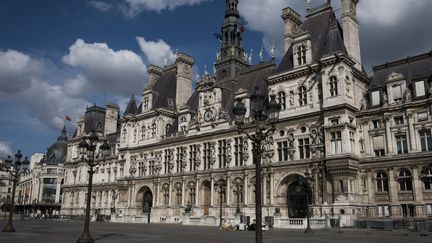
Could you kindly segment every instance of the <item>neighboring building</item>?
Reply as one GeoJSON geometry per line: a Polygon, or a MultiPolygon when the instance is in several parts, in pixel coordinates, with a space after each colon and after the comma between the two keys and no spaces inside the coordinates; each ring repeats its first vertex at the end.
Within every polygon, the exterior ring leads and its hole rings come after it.
{"type": "Polygon", "coordinates": [[[64,164],[66,159],[68,139],[65,126],[56,142],[48,148],[46,154],[42,154],[38,153],[33,155],[30,162],[30,170],[21,176],[17,188],[16,202],[20,210],[24,210],[28,213],[37,211],[46,212],[50,214],[56,214],[60,211],[60,207],[62,202],[61,191],[64,178],[64,164]]]}
{"type": "Polygon", "coordinates": [[[260,64],[252,65],[243,48],[238,0],[228,0],[221,32],[222,41],[215,65],[215,75],[204,73],[192,91],[192,73],[193,57],[177,52],[175,63],[165,67],[149,66],[149,85],[145,88],[140,106],[132,96],[122,119],[118,119],[118,107],[110,105],[105,108],[95,106],[87,109],[84,119],[79,121],[76,135],[68,142],[68,157],[65,166],[65,182],[62,215],[84,215],[88,168],[78,155],[78,142],[94,130],[111,142],[113,149],[111,156],[96,169],[91,208],[106,216],[115,211],[117,220],[128,222],[143,222],[144,205],[151,206],[151,221],[175,223],[181,221],[184,209],[189,202],[193,205],[190,224],[217,224],[219,215],[219,196],[214,183],[222,177],[228,180],[224,201],[224,218],[234,221],[237,203],[245,217],[255,218],[255,167],[252,160],[252,143],[244,136],[238,134],[231,112],[235,98],[242,98],[248,109],[247,122],[253,121],[249,115],[251,94],[257,89],[265,95],[275,94],[282,107],[276,132],[263,144],[263,216],[280,216],[277,227],[298,227],[306,216],[307,194],[311,200],[314,222],[330,217],[340,217],[343,226],[352,226],[356,219],[367,217],[424,217],[431,213],[432,193],[430,184],[419,181],[419,171],[432,160],[431,111],[432,53],[425,54],[375,67],[373,78],[368,77],[361,65],[358,23],[356,12],[358,0],[342,0],[341,21],[338,21],[329,3],[308,10],[304,20],[291,8],[284,9],[281,14],[285,24],[285,54],[279,65],[260,57],[260,64]],[[307,170],[312,176],[311,188],[299,193],[296,189],[307,170]]]}
{"type": "MultiPolygon", "coordinates": [[[[4,204],[6,203],[10,203],[10,200],[12,192],[12,181],[9,172],[1,171],[0,169],[0,207],[4,204]]],[[[0,160],[0,168],[5,162],[2,160],[0,160]]]]}

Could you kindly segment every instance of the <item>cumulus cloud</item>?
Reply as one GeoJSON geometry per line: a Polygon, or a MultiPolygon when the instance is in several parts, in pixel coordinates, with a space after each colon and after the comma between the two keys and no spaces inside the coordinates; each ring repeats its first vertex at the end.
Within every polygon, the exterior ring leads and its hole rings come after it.
{"type": "Polygon", "coordinates": [[[141,37],[136,37],[138,43],[141,49],[145,55],[149,63],[154,65],[163,66],[174,61],[175,57],[175,55],[170,45],[167,44],[167,43],[160,39],[156,41],[146,41],[145,38],[141,37]]]}
{"type": "Polygon", "coordinates": [[[87,103],[85,100],[72,97],[66,93],[61,85],[55,85],[39,78],[45,68],[42,61],[35,60],[23,53],[12,50],[0,53],[1,63],[7,65],[0,65],[0,82],[1,80],[0,93],[1,97],[22,105],[31,111],[33,116],[43,123],[56,128],[60,128],[64,121],[64,115],[68,114],[76,119],[81,114],[87,103]],[[9,80],[13,80],[19,83],[19,86],[9,80]]]}
{"type": "Polygon", "coordinates": [[[12,155],[12,150],[7,142],[3,141],[0,141],[0,159],[6,159],[8,155],[12,155]]]}
{"type": "Polygon", "coordinates": [[[103,12],[107,12],[114,6],[111,4],[106,2],[100,1],[89,1],[88,4],[91,7],[95,8],[95,9],[103,12]]]}
{"type": "Polygon", "coordinates": [[[178,7],[185,6],[190,6],[202,3],[203,2],[210,1],[212,0],[124,0],[125,4],[121,6],[121,9],[126,16],[130,17],[134,17],[143,11],[148,10],[153,11],[157,11],[159,12],[163,10],[173,10],[178,7]]]}
{"type": "Polygon", "coordinates": [[[43,66],[40,62],[33,60],[28,56],[14,50],[0,51],[0,91],[7,92],[16,92],[28,88],[30,84],[32,76],[39,76],[43,70],[43,66]]]}
{"type": "Polygon", "coordinates": [[[73,67],[77,68],[81,71],[80,75],[66,84],[69,94],[75,96],[85,91],[83,89],[88,88],[94,91],[103,92],[107,92],[113,94],[118,94],[129,95],[143,89],[147,78],[147,69],[140,56],[133,52],[128,50],[120,50],[116,51],[112,49],[105,43],[87,43],[81,39],[77,39],[75,43],[69,48],[69,53],[62,58],[63,62],[73,67]]]}

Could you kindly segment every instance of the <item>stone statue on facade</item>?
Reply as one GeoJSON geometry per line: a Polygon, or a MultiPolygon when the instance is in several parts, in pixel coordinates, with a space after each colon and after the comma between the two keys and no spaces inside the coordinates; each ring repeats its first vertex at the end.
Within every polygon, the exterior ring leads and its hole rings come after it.
{"type": "Polygon", "coordinates": [[[146,201],[145,200],[143,207],[143,213],[149,213],[150,211],[150,206],[148,202],[146,201]]]}
{"type": "Polygon", "coordinates": [[[405,102],[410,102],[412,101],[412,97],[411,90],[408,88],[406,88],[405,95],[405,102]]]}
{"type": "Polygon", "coordinates": [[[388,105],[388,97],[386,93],[383,93],[383,103],[384,105],[388,105]]]}
{"type": "Polygon", "coordinates": [[[184,210],[185,215],[186,214],[190,214],[190,213],[192,210],[193,205],[192,204],[189,200],[185,209],[184,210]]]}

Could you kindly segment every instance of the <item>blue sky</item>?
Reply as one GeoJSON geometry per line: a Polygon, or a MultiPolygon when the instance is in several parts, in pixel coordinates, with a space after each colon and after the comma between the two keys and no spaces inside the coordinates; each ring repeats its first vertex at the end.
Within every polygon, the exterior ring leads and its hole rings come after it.
{"type": "MultiPolygon", "coordinates": [[[[219,31],[224,15],[225,0],[102,0],[98,1],[80,0],[1,0],[0,5],[0,73],[0,158],[21,149],[27,157],[36,152],[44,152],[56,139],[63,123],[63,118],[67,113],[75,122],[83,112],[86,106],[95,103],[102,106],[107,102],[116,102],[124,106],[132,93],[140,95],[147,81],[146,68],[151,62],[161,65],[172,60],[175,51],[185,52],[195,58],[195,71],[202,73],[206,64],[210,70],[220,45],[211,33],[219,31]]],[[[359,6],[359,12],[362,52],[365,67],[370,70],[371,65],[431,50],[432,35],[424,23],[432,23],[427,10],[432,9],[432,1],[424,0],[362,0],[359,6]]],[[[283,27],[280,16],[282,7],[291,6],[304,16],[306,0],[240,0],[240,9],[246,29],[244,45],[246,50],[254,49],[255,54],[262,48],[268,50],[272,42],[276,42],[279,58],[283,55],[282,46],[283,27]]],[[[333,1],[335,9],[339,9],[340,1],[333,1]]],[[[68,127],[69,133],[73,132],[74,126],[72,122],[68,127]]],[[[313,5],[321,4],[322,0],[312,0],[313,5]]]]}

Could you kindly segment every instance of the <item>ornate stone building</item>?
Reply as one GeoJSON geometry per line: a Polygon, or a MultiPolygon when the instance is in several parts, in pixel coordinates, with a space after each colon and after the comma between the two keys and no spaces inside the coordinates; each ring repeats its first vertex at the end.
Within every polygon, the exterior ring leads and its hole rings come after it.
{"type": "MultiPolygon", "coordinates": [[[[114,146],[111,157],[96,169],[93,208],[106,215],[113,211],[112,219],[127,222],[147,222],[142,213],[150,211],[151,221],[176,223],[181,221],[185,207],[191,203],[192,211],[188,223],[203,224],[217,224],[219,216],[219,196],[214,183],[220,178],[227,178],[227,187],[223,198],[224,218],[234,221],[238,204],[244,217],[254,218],[255,183],[251,141],[237,132],[231,111],[235,98],[242,98],[249,112],[251,94],[257,89],[266,95],[275,94],[282,108],[276,130],[264,144],[262,183],[263,215],[273,217],[276,227],[303,227],[308,195],[313,212],[314,224],[320,224],[330,217],[339,217],[345,227],[353,224],[356,219],[366,217],[423,217],[431,213],[432,196],[431,185],[419,180],[419,171],[431,161],[432,147],[430,114],[432,101],[430,88],[432,65],[432,57],[430,53],[374,67],[374,76],[368,77],[361,65],[358,23],[356,11],[358,0],[342,0],[341,21],[337,20],[333,9],[329,3],[308,10],[304,19],[291,8],[282,9],[282,17],[285,23],[285,54],[278,66],[273,59],[265,62],[260,54],[260,64],[252,65],[248,56],[244,53],[238,0],[227,0],[224,21],[221,30],[221,47],[215,62],[214,76],[208,73],[198,79],[194,91],[192,73],[193,57],[177,52],[175,63],[165,67],[150,66],[148,70],[150,79],[138,106],[133,96],[123,116],[119,118],[117,106],[89,107],[83,120],[79,121],[77,132],[69,142],[62,213],[68,215],[80,215],[84,213],[87,169],[77,154],[77,146],[81,138],[93,130],[106,137],[114,146]],[[309,175],[310,188],[296,191],[300,178],[309,175]]],[[[246,122],[252,121],[247,112],[246,122]]]]}
{"type": "Polygon", "coordinates": [[[66,159],[68,139],[65,126],[56,141],[56,142],[48,148],[46,154],[34,154],[30,162],[30,168],[27,173],[21,175],[17,186],[16,201],[15,201],[19,211],[26,213],[37,212],[52,214],[59,214],[62,201],[62,187],[64,180],[64,164],[66,159]]]}

